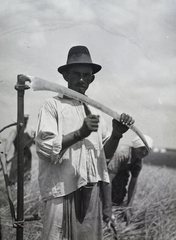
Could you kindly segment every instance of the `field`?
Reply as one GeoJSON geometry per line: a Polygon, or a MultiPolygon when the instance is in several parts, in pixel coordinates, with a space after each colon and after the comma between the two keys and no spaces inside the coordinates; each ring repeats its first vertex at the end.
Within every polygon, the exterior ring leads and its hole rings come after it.
{"type": "MultiPolygon", "coordinates": [[[[116,217],[116,226],[117,236],[119,240],[131,239],[136,240],[176,240],[176,172],[174,158],[176,162],[176,158],[175,151],[171,154],[161,153],[154,153],[146,160],[138,180],[138,184],[133,206],[133,215],[132,220],[129,226],[126,225],[122,218],[123,206],[118,207],[114,205],[113,210],[116,217]],[[167,159],[174,163],[172,166],[167,167],[167,159]]],[[[25,205],[24,207],[25,211],[25,216],[38,213],[42,216],[42,204],[40,198],[37,180],[37,160],[33,145],[32,150],[33,155],[32,178],[30,183],[25,185],[25,195],[24,199],[25,205]]],[[[1,232],[0,239],[5,240],[11,240],[16,239],[16,230],[12,225],[10,214],[2,172],[1,170],[0,175],[0,194],[1,198],[0,203],[0,210],[1,232]]],[[[24,227],[24,240],[40,240],[40,233],[42,226],[42,220],[25,222],[24,227]]],[[[109,240],[114,239],[110,232],[104,231],[104,240],[109,240]]],[[[12,193],[13,199],[16,207],[16,187],[12,187],[12,193]]]]}

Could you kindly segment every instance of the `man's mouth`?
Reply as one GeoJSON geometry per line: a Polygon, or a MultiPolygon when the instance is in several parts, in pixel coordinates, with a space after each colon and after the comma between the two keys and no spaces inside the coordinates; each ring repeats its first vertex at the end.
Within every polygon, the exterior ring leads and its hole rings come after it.
{"type": "Polygon", "coordinates": [[[80,90],[85,90],[86,88],[86,86],[82,85],[77,85],[76,88],[80,90]]]}
{"type": "Polygon", "coordinates": [[[81,88],[85,88],[86,86],[81,84],[77,84],[76,87],[81,88]]]}

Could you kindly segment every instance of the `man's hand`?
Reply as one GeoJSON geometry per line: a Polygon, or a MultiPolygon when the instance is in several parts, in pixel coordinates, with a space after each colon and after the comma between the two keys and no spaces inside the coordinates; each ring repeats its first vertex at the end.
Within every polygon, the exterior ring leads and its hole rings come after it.
{"type": "Polygon", "coordinates": [[[87,116],[84,120],[82,127],[78,130],[79,132],[80,138],[84,138],[88,137],[91,133],[91,132],[95,132],[98,131],[99,121],[99,116],[90,114],[90,115],[87,116]]]}
{"type": "Polygon", "coordinates": [[[115,136],[119,137],[119,135],[121,135],[127,131],[132,124],[134,124],[135,121],[134,120],[132,117],[124,113],[122,113],[120,117],[120,121],[118,121],[115,119],[113,119],[113,132],[112,130],[113,136],[115,136]]]}

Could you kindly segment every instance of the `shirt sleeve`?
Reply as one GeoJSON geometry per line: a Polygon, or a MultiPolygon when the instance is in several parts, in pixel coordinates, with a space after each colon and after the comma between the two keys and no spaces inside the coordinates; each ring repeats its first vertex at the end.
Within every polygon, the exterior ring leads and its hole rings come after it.
{"type": "Polygon", "coordinates": [[[114,156],[113,156],[108,165],[108,169],[112,171],[113,173],[117,174],[119,172],[121,163],[119,156],[117,152],[115,152],[114,156]]]}
{"type": "Polygon", "coordinates": [[[36,137],[35,139],[37,152],[39,155],[41,154],[45,157],[53,159],[53,158],[57,158],[57,157],[61,150],[62,144],[62,132],[59,126],[60,121],[59,110],[58,108],[60,103],[60,109],[62,104],[57,100],[58,102],[57,104],[55,99],[47,99],[44,103],[39,112],[37,127],[36,133],[36,137]]]}
{"type": "Polygon", "coordinates": [[[123,146],[119,146],[115,152],[114,155],[110,161],[108,165],[108,169],[112,171],[112,172],[116,174],[122,170],[124,170],[126,167],[129,160],[129,147],[123,146]]]}

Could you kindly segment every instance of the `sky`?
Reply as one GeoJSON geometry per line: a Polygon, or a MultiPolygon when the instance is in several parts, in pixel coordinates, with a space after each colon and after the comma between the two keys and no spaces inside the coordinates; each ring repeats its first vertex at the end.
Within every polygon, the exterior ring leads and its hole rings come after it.
{"type": "MultiPolygon", "coordinates": [[[[93,62],[102,65],[102,70],[96,74],[94,82],[90,86],[87,93],[90,98],[102,103],[120,114],[124,112],[130,114],[135,120],[135,126],[144,134],[151,136],[154,141],[154,146],[161,148],[176,148],[176,48],[176,0],[170,0],[98,0],[36,0],[7,0],[0,3],[0,98],[0,108],[1,112],[0,129],[17,120],[17,91],[13,88],[16,84],[18,74],[24,74],[36,76],[66,86],[66,82],[57,71],[58,67],[65,64],[70,47],[77,45],[86,45],[90,51],[93,62]]],[[[57,95],[51,92],[34,92],[31,88],[25,91],[24,102],[25,112],[30,113],[29,124],[36,128],[38,112],[45,98],[57,95]]],[[[128,145],[136,135],[130,129],[124,136],[121,142],[128,145]]],[[[105,114],[105,118],[110,130],[112,119],[105,114]]],[[[1,134],[3,138],[8,137],[9,130],[6,130],[1,134]]]]}

